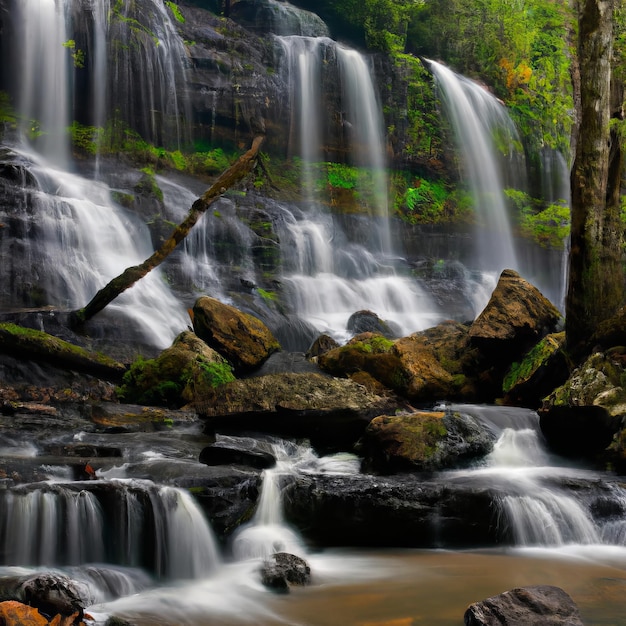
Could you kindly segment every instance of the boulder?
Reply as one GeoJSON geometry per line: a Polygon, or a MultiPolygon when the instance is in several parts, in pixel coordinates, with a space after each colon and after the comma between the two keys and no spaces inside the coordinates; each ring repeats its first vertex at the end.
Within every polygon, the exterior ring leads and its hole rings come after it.
{"type": "Polygon", "coordinates": [[[283,491],[284,510],[286,521],[298,529],[310,545],[323,547],[340,546],[388,547],[441,548],[472,548],[510,542],[510,537],[505,536],[507,530],[499,521],[499,513],[493,505],[494,499],[505,496],[484,485],[466,485],[453,481],[430,480],[426,477],[413,474],[382,476],[363,474],[341,475],[317,474],[297,476],[283,491]]]}
{"type": "Polygon", "coordinates": [[[493,448],[494,436],[471,416],[455,412],[433,411],[421,411],[408,414],[389,416],[379,416],[370,422],[359,444],[359,451],[363,458],[363,470],[386,474],[401,471],[434,471],[462,465],[471,460],[489,453],[493,448]]]}
{"type": "Polygon", "coordinates": [[[508,404],[536,409],[540,406],[543,398],[567,380],[569,372],[565,355],[562,350],[565,340],[565,332],[549,334],[545,337],[525,354],[521,360],[512,364],[504,378],[503,382],[504,402],[508,404]]]}
{"type": "Polygon", "coordinates": [[[388,323],[379,318],[374,312],[367,310],[362,310],[352,314],[348,319],[346,327],[348,331],[354,334],[358,334],[367,332],[376,333],[388,338],[395,338],[397,335],[388,323]]]}
{"type": "Polygon", "coordinates": [[[205,430],[210,432],[217,431],[224,433],[261,432],[287,437],[308,438],[316,448],[341,450],[350,449],[358,439],[371,419],[394,409],[398,405],[394,400],[369,393],[364,387],[348,379],[338,379],[318,374],[296,373],[268,375],[238,380],[224,385],[218,390],[209,390],[202,398],[198,398],[194,406],[199,415],[206,422],[205,430]]]}
{"type": "Polygon", "coordinates": [[[516,360],[547,334],[557,331],[563,318],[557,308],[532,285],[521,277],[517,272],[507,269],[502,272],[497,285],[487,305],[470,327],[469,336],[471,343],[478,348],[486,357],[495,361],[511,363],[516,360]]]}
{"type": "Polygon", "coordinates": [[[465,626],[501,626],[506,624],[524,626],[583,626],[579,610],[570,596],[562,588],[546,585],[517,588],[470,605],[465,614],[464,619],[465,626]]]}
{"type": "Polygon", "coordinates": [[[280,345],[266,325],[257,318],[210,297],[201,297],[196,302],[193,308],[193,324],[196,334],[207,344],[231,363],[237,373],[248,372],[258,367],[274,352],[280,350],[280,345]]]}
{"type": "Polygon", "coordinates": [[[279,552],[272,555],[264,561],[261,567],[261,580],[262,584],[273,591],[285,593],[289,591],[289,587],[293,585],[302,586],[309,584],[311,577],[310,568],[307,562],[303,559],[295,555],[283,552],[279,552]]]}
{"type": "Polygon", "coordinates": [[[193,400],[196,394],[201,394],[205,387],[212,387],[234,379],[231,368],[224,358],[190,331],[183,331],[174,341],[171,347],[166,349],[155,359],[146,360],[140,359],[135,362],[124,377],[124,383],[119,392],[120,398],[128,402],[138,404],[166,406],[173,408],[180,407],[193,400]]]}
{"type": "Polygon", "coordinates": [[[623,386],[626,361],[626,348],[617,347],[604,352],[596,352],[588,357],[580,366],[573,371],[567,381],[545,398],[539,411],[541,419],[541,426],[549,445],[562,455],[580,457],[592,457],[602,451],[610,445],[614,436],[624,427],[626,419],[626,390],[623,386]]]}
{"type": "Polygon", "coordinates": [[[319,356],[318,361],[320,368],[336,376],[356,377],[364,372],[398,394],[414,402],[429,402],[446,399],[465,400],[486,399],[477,388],[473,377],[467,373],[478,369],[477,354],[468,344],[468,326],[455,322],[445,322],[437,326],[394,341],[388,339],[379,334],[365,333],[355,336],[346,345],[329,351],[319,356]]]}
{"type": "MultiPolygon", "coordinates": [[[[84,606],[89,602],[89,595],[86,586],[82,586],[75,581],[64,575],[48,573],[38,573],[24,580],[18,588],[18,597],[25,603],[38,609],[41,613],[50,617],[60,615],[64,618],[77,617],[76,622],[82,619],[84,606]]],[[[74,622],[73,618],[70,623],[74,622]]]]}

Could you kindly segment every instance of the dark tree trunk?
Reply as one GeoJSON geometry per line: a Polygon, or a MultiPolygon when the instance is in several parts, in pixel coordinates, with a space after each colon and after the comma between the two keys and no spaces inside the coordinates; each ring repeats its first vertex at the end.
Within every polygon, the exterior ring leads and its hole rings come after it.
{"type": "Polygon", "coordinates": [[[101,311],[124,291],[132,286],[166,259],[186,236],[212,203],[216,200],[228,189],[245,177],[254,167],[259,150],[264,138],[258,135],[253,141],[251,148],[238,159],[234,164],[221,174],[211,187],[199,198],[194,202],[185,219],[173,232],[157,251],[139,265],[127,268],[123,273],[113,279],[95,295],[91,301],[83,308],[73,313],[72,317],[74,324],[81,324],[88,320],[101,311]]]}
{"type": "Polygon", "coordinates": [[[566,332],[568,349],[575,355],[584,351],[598,323],[612,316],[623,302],[623,273],[621,261],[622,230],[619,213],[619,182],[621,170],[621,151],[616,139],[610,132],[611,61],[612,53],[614,0],[580,0],[578,11],[578,57],[580,76],[580,127],[571,179],[572,203],[571,246],[569,261],[569,282],[566,303],[566,332]]]}

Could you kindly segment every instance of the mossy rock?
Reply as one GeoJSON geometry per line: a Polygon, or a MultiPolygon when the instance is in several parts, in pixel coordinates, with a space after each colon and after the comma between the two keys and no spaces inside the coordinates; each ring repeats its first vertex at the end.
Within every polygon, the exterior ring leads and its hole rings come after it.
{"type": "Polygon", "coordinates": [[[504,378],[503,385],[504,399],[506,403],[533,408],[539,408],[543,397],[565,382],[568,376],[568,369],[565,355],[562,350],[565,343],[565,332],[547,335],[525,355],[521,361],[513,363],[504,378]]]}
{"type": "Polygon", "coordinates": [[[280,344],[262,321],[255,317],[211,297],[201,297],[196,302],[193,308],[193,326],[198,337],[227,360],[237,373],[245,373],[259,367],[273,353],[280,350],[280,344]]]}
{"type": "Polygon", "coordinates": [[[461,465],[477,457],[488,453],[493,447],[493,436],[470,416],[455,412],[433,411],[421,411],[407,414],[379,416],[370,422],[358,446],[359,452],[363,457],[363,470],[385,474],[397,472],[414,471],[433,471],[461,465]]]}
{"type": "Polygon", "coordinates": [[[175,340],[172,346],[164,351],[155,359],[146,360],[140,359],[134,362],[125,376],[118,395],[124,401],[130,403],[163,406],[178,408],[194,400],[198,394],[204,394],[207,389],[235,380],[231,366],[217,353],[190,331],[184,331],[175,340]]]}
{"type": "Polygon", "coordinates": [[[102,378],[106,380],[120,381],[126,370],[126,366],[102,354],[92,352],[39,330],[24,327],[11,323],[0,323],[0,352],[22,359],[28,359],[48,363],[60,369],[73,370],[102,378]]]}

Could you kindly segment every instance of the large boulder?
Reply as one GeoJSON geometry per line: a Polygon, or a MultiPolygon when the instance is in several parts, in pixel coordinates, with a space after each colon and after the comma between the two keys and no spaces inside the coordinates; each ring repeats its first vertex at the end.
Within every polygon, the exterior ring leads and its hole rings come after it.
{"type": "Polygon", "coordinates": [[[234,381],[207,393],[196,401],[195,407],[200,417],[206,421],[206,430],[224,433],[259,432],[289,437],[308,438],[317,449],[350,449],[358,439],[369,422],[374,417],[393,410],[397,405],[394,401],[370,393],[362,386],[348,379],[338,379],[318,374],[280,374],[261,376],[234,381]]]}
{"type": "Polygon", "coordinates": [[[359,451],[363,458],[363,471],[373,471],[381,473],[390,473],[400,471],[433,471],[461,465],[490,452],[493,448],[494,436],[469,415],[446,411],[419,412],[389,416],[379,416],[370,422],[359,444],[359,451]]]}
{"type": "Polygon", "coordinates": [[[477,387],[472,373],[478,369],[477,354],[468,343],[468,326],[450,321],[392,342],[380,334],[366,333],[355,336],[346,345],[328,351],[317,358],[320,368],[336,376],[349,376],[353,378],[364,372],[390,389],[414,402],[428,402],[445,399],[466,400],[487,399],[477,387]]]}
{"type": "Polygon", "coordinates": [[[176,408],[194,400],[197,394],[202,394],[206,387],[213,387],[234,380],[231,368],[224,358],[190,331],[183,331],[174,341],[171,347],[165,350],[155,359],[146,360],[138,359],[124,376],[124,383],[120,389],[120,397],[126,402],[138,404],[167,406],[176,408]]]}
{"type": "Polygon", "coordinates": [[[584,626],[578,608],[570,596],[562,589],[558,587],[545,585],[539,585],[514,589],[473,604],[467,610],[464,617],[465,626],[502,626],[506,624],[524,626],[584,626]]]}
{"type": "Polygon", "coordinates": [[[578,457],[593,457],[612,444],[613,438],[626,424],[626,389],[623,385],[626,361],[626,348],[617,347],[604,352],[595,352],[573,371],[567,381],[544,399],[540,412],[542,430],[550,447],[562,455],[578,457]]]}
{"type": "Polygon", "coordinates": [[[210,297],[201,297],[196,302],[193,308],[193,324],[196,334],[207,344],[230,362],[237,373],[248,372],[258,367],[274,352],[280,349],[280,345],[266,325],[257,318],[210,297]]]}
{"type": "Polygon", "coordinates": [[[376,333],[388,338],[394,338],[398,334],[392,329],[388,323],[381,319],[373,312],[369,310],[362,310],[354,313],[350,316],[347,322],[346,327],[348,331],[354,334],[359,334],[367,332],[376,333]]]}
{"type": "Polygon", "coordinates": [[[507,269],[502,272],[497,285],[487,305],[471,326],[469,334],[472,345],[477,346],[487,358],[510,363],[517,359],[547,334],[558,330],[562,317],[558,309],[533,286],[514,271],[507,269]]]}

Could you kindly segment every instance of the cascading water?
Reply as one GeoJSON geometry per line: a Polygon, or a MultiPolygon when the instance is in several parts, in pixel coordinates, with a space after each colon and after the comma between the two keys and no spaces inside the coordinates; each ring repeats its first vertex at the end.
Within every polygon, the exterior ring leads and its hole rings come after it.
{"type": "Polygon", "coordinates": [[[287,287],[291,308],[302,318],[318,330],[343,339],[346,335],[346,323],[353,312],[369,309],[393,325],[398,333],[408,334],[422,329],[442,318],[430,298],[417,282],[396,270],[402,265],[401,259],[395,258],[389,230],[382,116],[366,61],[360,53],[337,44],[326,37],[305,37],[292,35],[276,37],[285,57],[286,78],[291,90],[291,133],[303,162],[303,186],[307,200],[306,210],[301,213],[284,208],[284,218],[278,222],[283,260],[283,284],[287,287]],[[322,147],[331,122],[321,117],[322,101],[329,96],[322,91],[324,86],[341,85],[339,96],[342,125],[349,160],[369,173],[373,190],[369,216],[361,217],[363,239],[354,240],[336,217],[324,210],[318,200],[316,177],[319,173],[319,161],[324,157],[322,147]],[[329,81],[329,73],[336,74],[336,82],[329,81]]]}
{"type": "Polygon", "coordinates": [[[517,137],[517,132],[503,105],[499,102],[481,86],[466,78],[456,74],[440,63],[428,61],[439,87],[443,104],[454,131],[461,156],[463,176],[471,188],[479,224],[476,230],[476,256],[478,269],[497,273],[506,268],[520,270],[517,258],[509,219],[504,197],[504,179],[494,143],[496,136],[505,153],[504,157],[510,159],[514,153],[513,142],[517,137]]]}
{"type": "MultiPolygon", "coordinates": [[[[183,50],[162,2],[147,1],[147,23],[152,29],[150,37],[144,32],[142,54],[131,58],[127,45],[111,67],[106,64],[107,46],[116,45],[113,36],[128,28],[132,3],[118,3],[114,10],[105,2],[85,5],[75,0],[27,0],[17,4],[13,19],[17,20],[17,57],[21,63],[17,99],[22,145],[16,149],[16,158],[28,172],[19,201],[22,215],[33,215],[21,247],[9,260],[22,280],[15,285],[14,302],[32,306],[35,292],[39,303],[70,309],[84,306],[101,287],[128,267],[140,263],[151,253],[152,246],[146,227],[114,203],[106,186],[69,173],[69,141],[66,129],[72,116],[72,103],[82,95],[74,92],[73,54],[84,53],[92,64],[92,90],[94,124],[105,125],[104,96],[107,77],[119,87],[109,106],[109,111],[121,107],[130,115],[135,108],[150,112],[151,118],[145,129],[149,137],[166,139],[169,118],[175,127],[170,135],[175,143],[180,141],[182,110],[178,103],[183,50]],[[152,71],[135,73],[150,77],[145,84],[135,85],[132,93],[140,99],[133,106],[130,88],[135,79],[124,81],[120,73],[132,73],[132,61],[149,66],[152,71]],[[87,51],[77,50],[79,43],[88,46],[87,51]],[[84,31],[92,32],[92,39],[85,38],[84,31]]],[[[123,295],[110,309],[120,311],[138,326],[145,342],[165,348],[186,323],[184,308],[171,295],[158,270],[123,295]]]]}
{"type": "MultiPolygon", "coordinates": [[[[535,412],[516,409],[507,410],[463,405],[460,409],[474,416],[487,425],[498,436],[493,451],[486,457],[483,464],[471,470],[445,474],[452,479],[469,479],[477,485],[488,486],[494,490],[496,503],[499,509],[499,524],[505,537],[515,545],[522,547],[534,546],[557,547],[568,545],[623,545],[623,523],[616,524],[615,519],[595,520],[592,512],[594,497],[585,498],[569,488],[569,481],[588,480],[589,472],[569,466],[562,460],[549,454],[543,442],[539,427],[539,418],[535,412]],[[508,419],[507,413],[515,416],[515,422],[508,419]]],[[[606,497],[617,503],[626,502],[626,490],[614,483],[606,497]]]]}
{"type": "Polygon", "coordinates": [[[54,567],[109,563],[115,566],[140,567],[165,580],[194,579],[209,575],[219,567],[220,559],[213,534],[200,510],[187,492],[169,487],[157,487],[147,481],[113,481],[105,483],[26,485],[17,490],[1,492],[0,537],[2,565],[43,566],[54,567]]]}

